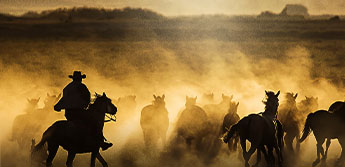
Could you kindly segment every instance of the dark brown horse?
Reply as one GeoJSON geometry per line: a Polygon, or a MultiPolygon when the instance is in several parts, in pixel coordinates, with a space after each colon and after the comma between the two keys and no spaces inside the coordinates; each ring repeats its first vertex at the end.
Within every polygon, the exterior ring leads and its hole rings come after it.
{"type": "MultiPolygon", "coordinates": [[[[237,123],[240,119],[239,114],[238,116],[237,111],[239,104],[240,103],[231,102],[230,105],[228,112],[224,117],[224,118],[221,130],[221,135],[223,135],[227,132],[228,132],[231,127],[232,126],[237,123]]],[[[234,136],[227,142],[228,144],[228,148],[230,152],[233,152],[237,150],[237,145],[239,140],[239,136],[234,136]]]]}
{"type": "Polygon", "coordinates": [[[97,95],[96,93],[96,98],[93,104],[90,104],[88,110],[84,111],[82,121],[57,121],[45,131],[40,142],[33,148],[32,155],[33,155],[38,151],[47,143],[48,145],[48,157],[46,161],[46,167],[52,167],[52,162],[58,150],[59,146],[61,146],[68,151],[68,156],[66,164],[68,167],[72,167],[74,158],[77,153],[86,153],[91,152],[91,167],[95,167],[95,159],[98,158],[103,166],[108,166],[106,162],[99,153],[99,149],[101,144],[100,135],[99,135],[103,129],[104,123],[104,119],[107,113],[115,116],[117,109],[112,103],[110,99],[103,92],[103,95],[97,95]]]}
{"type": "Polygon", "coordinates": [[[158,140],[161,139],[163,147],[164,146],[165,146],[166,139],[166,135],[169,125],[169,121],[168,112],[165,106],[165,95],[159,96],[157,96],[153,95],[154,99],[153,104],[147,106],[142,109],[141,113],[140,124],[143,132],[145,144],[148,149],[156,148],[158,140]]]}
{"type": "MultiPolygon", "coordinates": [[[[317,142],[317,158],[312,164],[312,166],[316,166],[320,161],[320,156],[321,154],[324,161],[327,157],[327,154],[331,139],[338,139],[339,142],[342,148],[341,156],[339,158],[336,163],[337,166],[341,166],[344,164],[345,156],[345,122],[343,118],[339,115],[335,113],[329,112],[325,110],[319,110],[309,114],[305,122],[302,138],[301,137],[300,142],[304,141],[310,133],[312,131],[314,135],[317,142]],[[322,146],[326,139],[327,139],[326,148],[325,152],[322,146]]],[[[334,112],[340,112],[334,109],[331,105],[330,110],[334,112]]]]}
{"type": "Polygon", "coordinates": [[[278,120],[282,123],[284,132],[286,133],[284,137],[284,140],[288,150],[289,151],[294,153],[293,144],[294,139],[296,139],[296,152],[299,152],[300,147],[300,143],[298,141],[300,138],[300,125],[302,124],[300,119],[299,118],[299,114],[300,114],[297,108],[296,101],[298,94],[290,93],[286,93],[285,98],[285,99],[281,105],[280,104],[278,115],[278,120]]]}
{"type": "Polygon", "coordinates": [[[258,149],[258,160],[255,166],[257,166],[261,158],[260,152],[264,153],[268,166],[275,166],[275,159],[273,153],[273,149],[275,149],[278,159],[278,165],[281,166],[282,164],[282,156],[281,149],[282,145],[279,137],[282,133],[282,129],[281,129],[277,120],[276,121],[277,114],[277,110],[279,105],[279,101],[278,97],[280,93],[279,90],[276,94],[273,92],[266,92],[267,99],[264,101],[265,107],[265,111],[261,114],[251,114],[243,118],[237,123],[231,127],[230,131],[226,134],[223,140],[226,142],[235,135],[239,135],[246,167],[249,167],[249,160],[252,154],[258,149]],[[251,144],[250,148],[247,152],[246,147],[246,143],[247,139],[251,144]],[[268,148],[266,153],[265,145],[268,148]]]}
{"type": "Polygon", "coordinates": [[[200,107],[196,105],[196,101],[197,97],[193,98],[188,98],[190,97],[186,96],[186,100],[185,109],[181,112],[179,117],[177,121],[176,128],[177,137],[179,138],[183,138],[189,150],[191,150],[193,145],[200,151],[203,147],[202,142],[203,138],[209,134],[209,123],[207,115],[205,111],[200,107]]]}

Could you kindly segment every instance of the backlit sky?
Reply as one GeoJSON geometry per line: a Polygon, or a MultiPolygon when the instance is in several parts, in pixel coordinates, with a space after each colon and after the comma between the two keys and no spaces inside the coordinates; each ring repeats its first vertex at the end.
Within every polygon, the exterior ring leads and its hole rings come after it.
{"type": "Polygon", "coordinates": [[[268,10],[279,13],[283,9],[286,4],[303,4],[309,9],[309,13],[314,15],[325,14],[345,14],[345,0],[271,0],[0,0],[0,12],[3,13],[20,14],[32,10],[39,11],[64,7],[84,6],[93,7],[115,8],[132,7],[139,7],[151,9],[168,16],[185,15],[214,14],[227,14],[231,15],[252,14],[259,14],[261,11],[268,10]]]}

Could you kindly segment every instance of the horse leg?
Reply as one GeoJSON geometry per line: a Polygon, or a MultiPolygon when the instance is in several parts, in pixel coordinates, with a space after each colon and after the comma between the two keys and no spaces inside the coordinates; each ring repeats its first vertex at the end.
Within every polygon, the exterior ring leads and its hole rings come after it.
{"type": "Polygon", "coordinates": [[[323,156],[324,154],[323,150],[324,151],[322,146],[325,140],[325,138],[317,138],[317,146],[316,144],[317,148],[317,158],[312,164],[313,167],[317,165],[320,161],[320,157],[321,153],[323,156]]]}
{"type": "Polygon", "coordinates": [[[268,153],[268,157],[269,161],[268,162],[268,166],[273,167],[275,166],[275,158],[273,154],[273,147],[271,146],[267,146],[268,153]]]}
{"type": "Polygon", "coordinates": [[[66,163],[67,167],[73,167],[73,161],[75,157],[76,153],[69,151],[68,150],[68,155],[66,163]]]}
{"type": "Polygon", "coordinates": [[[295,135],[296,143],[296,153],[299,153],[300,151],[300,145],[299,138],[300,140],[300,135],[298,132],[296,136],[295,135]]]}
{"type": "Polygon", "coordinates": [[[100,162],[101,163],[103,167],[108,167],[108,165],[104,158],[103,158],[99,152],[98,153],[96,157],[100,162]]]}
{"type": "Polygon", "coordinates": [[[92,152],[91,155],[91,161],[90,165],[91,167],[95,167],[95,161],[98,153],[99,155],[99,152],[97,151],[94,152],[92,152]]]}
{"type": "Polygon", "coordinates": [[[239,141],[239,137],[235,137],[234,140],[233,147],[233,151],[237,151],[237,146],[239,141]]]}
{"type": "Polygon", "coordinates": [[[293,142],[294,137],[289,133],[286,133],[285,137],[284,135],[284,140],[286,144],[288,151],[294,152],[292,144],[293,142]]]}
{"type": "Polygon", "coordinates": [[[277,144],[277,142],[274,146],[275,151],[278,159],[278,165],[281,166],[282,166],[283,160],[282,152],[280,148],[277,144]]]}
{"type": "Polygon", "coordinates": [[[52,162],[54,158],[55,157],[59,147],[59,145],[50,143],[49,141],[48,143],[48,154],[49,152],[46,162],[46,167],[50,167],[52,166],[52,162]]]}
{"type": "Polygon", "coordinates": [[[259,148],[257,150],[257,160],[255,164],[254,163],[253,167],[258,167],[259,162],[260,164],[261,158],[261,152],[259,148]]]}
{"type": "Polygon", "coordinates": [[[247,158],[246,144],[246,140],[243,138],[241,138],[240,141],[243,153],[243,157],[245,160],[245,167],[249,167],[249,161],[248,163],[246,156],[247,158]]]}
{"type": "Polygon", "coordinates": [[[340,144],[342,149],[341,154],[339,158],[336,162],[336,166],[343,166],[345,155],[345,139],[338,139],[338,140],[340,144]]]}
{"type": "Polygon", "coordinates": [[[166,144],[166,132],[162,132],[161,135],[161,139],[163,148],[165,148],[166,144]]]}
{"type": "Polygon", "coordinates": [[[326,148],[324,156],[321,158],[324,160],[328,159],[327,158],[328,150],[330,146],[331,142],[331,139],[327,138],[326,144],[326,148]]]}
{"type": "Polygon", "coordinates": [[[186,141],[187,147],[190,152],[192,149],[192,141],[193,139],[189,137],[185,139],[186,141]]]}
{"type": "Polygon", "coordinates": [[[255,143],[252,143],[250,149],[249,149],[245,158],[246,163],[246,167],[249,167],[249,161],[251,156],[258,148],[259,144],[255,143]]]}

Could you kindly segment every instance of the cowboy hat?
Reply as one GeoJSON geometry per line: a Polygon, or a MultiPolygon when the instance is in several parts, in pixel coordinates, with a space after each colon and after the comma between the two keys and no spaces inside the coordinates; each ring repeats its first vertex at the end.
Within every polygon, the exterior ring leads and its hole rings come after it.
{"type": "Polygon", "coordinates": [[[69,75],[69,78],[76,79],[82,79],[86,78],[86,76],[84,73],[82,76],[81,71],[75,71],[74,70],[73,75],[69,75]]]}

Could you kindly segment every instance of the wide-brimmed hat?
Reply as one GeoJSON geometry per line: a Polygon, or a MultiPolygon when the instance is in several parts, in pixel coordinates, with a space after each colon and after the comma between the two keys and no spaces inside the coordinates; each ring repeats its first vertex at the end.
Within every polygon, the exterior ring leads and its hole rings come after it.
{"type": "Polygon", "coordinates": [[[73,75],[69,75],[69,78],[76,79],[82,79],[86,78],[86,75],[85,74],[81,74],[81,71],[75,71],[74,70],[73,75]]]}

